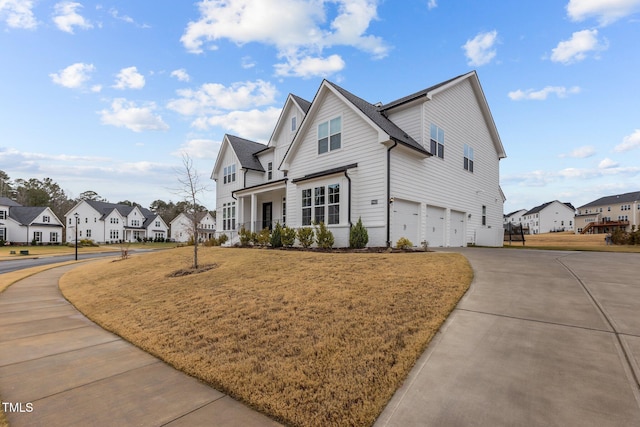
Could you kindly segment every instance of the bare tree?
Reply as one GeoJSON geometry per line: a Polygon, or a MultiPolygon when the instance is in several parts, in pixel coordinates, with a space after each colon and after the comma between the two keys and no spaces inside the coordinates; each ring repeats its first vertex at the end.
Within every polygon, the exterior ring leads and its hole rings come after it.
{"type": "Polygon", "coordinates": [[[198,269],[198,214],[201,207],[198,196],[208,188],[200,184],[199,177],[192,160],[188,154],[183,153],[182,158],[182,168],[178,171],[178,181],[181,187],[175,192],[184,199],[186,208],[184,212],[189,219],[189,228],[192,235],[194,243],[193,264],[194,269],[198,269]]]}

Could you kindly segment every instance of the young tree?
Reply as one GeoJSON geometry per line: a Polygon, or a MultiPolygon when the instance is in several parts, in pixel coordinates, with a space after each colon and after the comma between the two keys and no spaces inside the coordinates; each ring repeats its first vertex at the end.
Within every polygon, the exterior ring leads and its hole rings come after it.
{"type": "Polygon", "coordinates": [[[180,195],[184,199],[185,212],[190,221],[189,227],[194,241],[193,266],[194,270],[198,268],[198,213],[205,210],[199,203],[199,195],[205,191],[206,187],[200,184],[199,177],[192,160],[188,154],[183,153],[182,158],[182,168],[176,171],[178,174],[178,181],[180,188],[176,190],[176,194],[180,195]]]}

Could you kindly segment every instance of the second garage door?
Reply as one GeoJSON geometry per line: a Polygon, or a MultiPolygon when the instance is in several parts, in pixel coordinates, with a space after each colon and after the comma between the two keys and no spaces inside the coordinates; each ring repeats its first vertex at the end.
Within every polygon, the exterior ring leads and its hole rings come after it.
{"type": "Polygon", "coordinates": [[[439,247],[444,246],[445,226],[445,210],[446,209],[432,206],[427,206],[426,231],[428,246],[439,247]]]}

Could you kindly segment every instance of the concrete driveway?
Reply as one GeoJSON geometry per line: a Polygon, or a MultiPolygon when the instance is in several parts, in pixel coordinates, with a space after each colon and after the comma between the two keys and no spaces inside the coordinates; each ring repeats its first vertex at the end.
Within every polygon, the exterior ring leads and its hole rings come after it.
{"type": "Polygon", "coordinates": [[[640,254],[592,253],[504,249],[461,248],[460,252],[470,260],[475,272],[475,279],[470,289],[416,365],[402,388],[397,392],[376,423],[377,427],[392,426],[640,426],[640,254]]]}

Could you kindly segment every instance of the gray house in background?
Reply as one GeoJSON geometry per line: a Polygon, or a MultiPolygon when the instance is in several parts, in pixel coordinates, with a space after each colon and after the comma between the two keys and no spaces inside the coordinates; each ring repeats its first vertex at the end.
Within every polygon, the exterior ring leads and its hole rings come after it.
{"type": "Polygon", "coordinates": [[[63,233],[63,224],[57,217],[49,207],[26,207],[6,197],[0,197],[0,241],[18,244],[28,244],[34,242],[38,244],[61,244],[63,233]]]}

